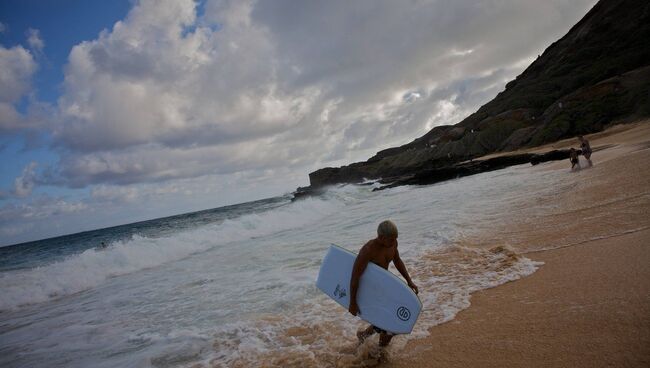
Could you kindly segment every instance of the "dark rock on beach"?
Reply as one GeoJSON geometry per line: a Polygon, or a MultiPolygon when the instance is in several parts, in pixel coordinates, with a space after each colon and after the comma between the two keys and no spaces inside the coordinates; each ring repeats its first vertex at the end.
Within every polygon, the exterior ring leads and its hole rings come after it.
{"type": "Polygon", "coordinates": [[[502,169],[510,166],[530,163],[534,165],[544,162],[556,160],[563,160],[569,158],[569,150],[554,150],[541,154],[537,154],[527,153],[501,156],[483,160],[472,161],[461,163],[446,167],[424,170],[418,172],[411,176],[399,179],[387,185],[372,190],[376,191],[403,185],[426,185],[448,180],[490,171],[502,169]]]}

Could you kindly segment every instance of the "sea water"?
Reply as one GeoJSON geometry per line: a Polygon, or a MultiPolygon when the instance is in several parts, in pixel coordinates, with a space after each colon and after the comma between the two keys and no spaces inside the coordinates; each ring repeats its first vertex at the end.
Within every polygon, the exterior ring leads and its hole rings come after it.
{"type": "Polygon", "coordinates": [[[428,328],[452,319],[459,311],[469,306],[471,293],[531,274],[541,265],[511,251],[500,242],[480,247],[466,241],[504,221],[504,208],[513,211],[506,216],[517,216],[517,208],[527,201],[533,184],[540,191],[553,186],[565,172],[541,172],[524,165],[427,186],[399,187],[373,193],[378,184],[334,186],[320,196],[293,202],[286,196],[19,245],[0,249],[0,367],[152,367],[345,366],[364,365],[368,355],[356,343],[355,332],[366,325],[316,289],[315,282],[321,260],[331,243],[356,251],[376,234],[377,223],[389,218],[399,226],[399,252],[419,289],[424,308],[413,334],[394,338],[391,348],[396,355],[408,339],[427,335],[428,328]],[[101,241],[109,246],[100,249],[101,241]]]}

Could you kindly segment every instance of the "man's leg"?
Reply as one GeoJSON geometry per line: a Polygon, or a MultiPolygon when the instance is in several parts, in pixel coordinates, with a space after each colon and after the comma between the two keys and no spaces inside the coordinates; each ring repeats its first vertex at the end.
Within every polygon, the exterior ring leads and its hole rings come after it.
{"type": "Polygon", "coordinates": [[[576,162],[572,167],[573,172],[574,171],[581,170],[581,166],[579,162],[580,161],[576,162]]]}
{"type": "Polygon", "coordinates": [[[364,340],[369,337],[375,333],[375,330],[373,325],[370,325],[368,328],[362,331],[358,331],[357,334],[357,336],[360,342],[366,341],[364,340]]]}
{"type": "Polygon", "coordinates": [[[382,347],[388,346],[393,337],[393,335],[385,332],[382,332],[381,334],[380,332],[379,345],[382,347]]]}

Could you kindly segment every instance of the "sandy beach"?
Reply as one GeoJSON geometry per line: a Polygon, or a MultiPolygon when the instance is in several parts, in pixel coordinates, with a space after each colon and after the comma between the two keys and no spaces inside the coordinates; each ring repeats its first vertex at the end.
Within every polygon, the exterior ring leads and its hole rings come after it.
{"type": "MultiPolygon", "coordinates": [[[[488,248],[496,244],[504,244],[515,252],[536,261],[544,262],[540,269],[531,276],[493,288],[473,293],[470,308],[461,311],[452,321],[431,328],[429,338],[410,341],[404,350],[393,353],[387,367],[650,367],[650,221],[650,124],[646,121],[635,124],[616,126],[604,132],[587,136],[594,151],[592,158],[595,166],[571,173],[568,160],[538,165],[533,170],[555,170],[566,167],[566,185],[558,191],[533,190],[530,197],[528,215],[505,219],[503,227],[498,229],[486,229],[479,239],[464,239],[488,248]]],[[[534,149],[540,151],[579,145],[574,138],[534,149]]],[[[581,166],[586,167],[586,161],[581,157],[581,166]]]]}

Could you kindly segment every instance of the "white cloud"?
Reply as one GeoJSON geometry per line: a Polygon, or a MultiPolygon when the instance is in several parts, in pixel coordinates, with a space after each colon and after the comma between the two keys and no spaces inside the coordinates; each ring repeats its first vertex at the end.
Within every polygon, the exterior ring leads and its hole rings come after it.
{"type": "Polygon", "coordinates": [[[133,187],[126,187],[122,186],[118,187],[112,186],[100,185],[92,188],[91,195],[92,199],[99,201],[104,201],[114,203],[134,202],[139,196],[139,192],[137,188],[133,187]]]}
{"type": "Polygon", "coordinates": [[[155,142],[170,147],[218,144],[272,135],[288,128],[300,120],[317,91],[306,90],[296,93],[279,90],[273,68],[273,51],[263,32],[242,21],[224,23],[217,32],[196,22],[195,2],[187,1],[170,1],[169,6],[145,0],[134,8],[125,21],[117,23],[111,32],[105,32],[95,41],[82,43],[73,49],[66,75],[66,93],[61,100],[61,108],[68,121],[56,134],[66,146],[76,150],[87,151],[120,149],[155,142]]]}
{"type": "Polygon", "coordinates": [[[35,184],[35,180],[36,176],[35,169],[38,164],[35,162],[30,162],[23,170],[21,175],[15,179],[14,184],[14,194],[19,197],[26,197],[31,194],[35,184]]]}
{"type": "Polygon", "coordinates": [[[0,46],[0,102],[7,103],[15,103],[31,89],[31,79],[37,68],[37,66],[30,52],[21,46],[16,46],[10,49],[0,46]]]}
{"type": "Polygon", "coordinates": [[[43,195],[35,198],[29,197],[21,203],[8,203],[0,207],[0,245],[1,246],[48,237],[74,232],[81,231],[78,224],[93,218],[88,216],[89,206],[83,202],[43,195]]]}
{"type": "Polygon", "coordinates": [[[33,52],[37,55],[41,53],[45,45],[45,44],[41,37],[40,32],[39,30],[35,29],[29,28],[27,32],[27,37],[28,37],[27,41],[29,46],[33,52]]]}
{"type": "Polygon", "coordinates": [[[35,199],[29,202],[20,204],[6,204],[0,208],[0,222],[9,223],[25,220],[41,220],[49,218],[55,215],[65,215],[81,211],[88,207],[85,203],[78,201],[68,201],[62,198],[55,198],[44,196],[35,199]]]}
{"type": "Polygon", "coordinates": [[[21,223],[23,224],[0,225],[0,233],[5,237],[13,237],[24,233],[32,229],[33,229],[34,225],[30,223],[21,223]]]}
{"type": "Polygon", "coordinates": [[[75,187],[83,187],[90,184],[106,183],[123,185],[150,182],[160,182],[168,180],[198,177],[214,174],[231,174],[239,171],[276,169],[306,165],[312,161],[312,157],[294,152],[295,146],[287,146],[268,139],[261,139],[251,144],[241,143],[173,149],[155,144],[140,146],[127,150],[68,155],[62,157],[56,173],[50,173],[42,179],[51,184],[65,184],[75,187]]]}
{"type": "Polygon", "coordinates": [[[16,109],[16,104],[26,95],[31,92],[31,86],[32,78],[38,67],[31,53],[20,45],[9,49],[0,46],[0,133],[14,131],[26,127],[33,126],[34,122],[31,119],[24,116],[16,109]]]}
{"type": "Polygon", "coordinates": [[[62,156],[58,167],[50,171],[49,182],[78,187],[102,183],[116,185],[168,181],[211,175],[230,174],[250,170],[303,169],[343,160],[358,160],[389,146],[406,143],[436,125],[456,123],[494,96],[511,79],[523,70],[522,60],[529,60],[570,28],[595,0],[535,2],[507,1],[419,1],[406,4],[389,1],[332,1],[328,2],[262,1],[206,1],[204,14],[199,16],[192,0],[158,2],[144,0],[137,3],[127,17],[95,39],[73,47],[65,74],[65,92],[59,102],[61,121],[53,132],[62,156]]]}

